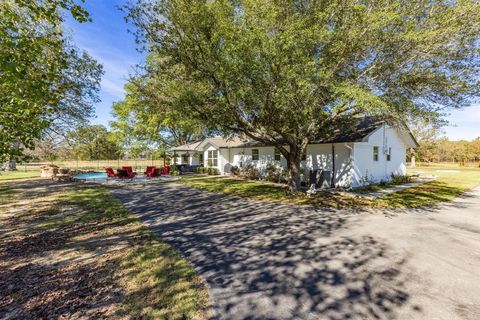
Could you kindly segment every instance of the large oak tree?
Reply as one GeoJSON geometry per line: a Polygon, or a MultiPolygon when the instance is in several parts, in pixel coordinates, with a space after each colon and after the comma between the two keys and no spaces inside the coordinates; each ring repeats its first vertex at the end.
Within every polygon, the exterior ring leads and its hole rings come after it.
{"type": "Polygon", "coordinates": [[[298,190],[300,185],[299,165],[308,143],[330,136],[335,129],[350,130],[355,116],[370,114],[388,119],[393,124],[400,123],[410,118],[435,118],[444,107],[459,108],[467,105],[479,96],[479,62],[480,4],[476,1],[439,1],[425,0],[413,1],[303,0],[297,1],[283,0],[219,0],[215,1],[171,0],[137,0],[126,7],[129,18],[138,26],[138,38],[157,65],[155,71],[148,76],[155,78],[160,93],[182,105],[187,113],[225,134],[242,134],[259,141],[275,145],[286,158],[290,174],[289,183],[291,192],[298,190]]]}

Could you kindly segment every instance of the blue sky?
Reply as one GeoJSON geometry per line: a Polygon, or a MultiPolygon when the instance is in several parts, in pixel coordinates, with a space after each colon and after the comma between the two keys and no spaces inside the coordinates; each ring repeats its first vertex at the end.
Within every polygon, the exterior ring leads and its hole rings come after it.
{"type": "MultiPolygon", "coordinates": [[[[132,73],[136,64],[142,63],[144,55],[136,51],[136,46],[133,35],[127,32],[129,27],[124,20],[124,13],[117,9],[117,6],[123,4],[124,0],[87,0],[85,6],[94,22],[80,24],[68,17],[66,21],[66,27],[71,33],[74,42],[78,47],[87,51],[104,66],[105,74],[102,80],[100,96],[102,101],[96,105],[96,117],[92,122],[96,124],[102,124],[107,125],[112,118],[111,113],[111,106],[113,102],[122,99],[124,95],[123,85],[127,81],[128,75],[132,73]]],[[[480,136],[480,103],[461,110],[451,112],[447,118],[452,125],[444,129],[445,133],[451,140],[472,139],[480,136]]]]}
{"type": "Polygon", "coordinates": [[[94,22],[86,23],[79,23],[72,19],[71,16],[67,15],[65,24],[67,30],[70,34],[76,46],[89,52],[90,55],[103,65],[105,73],[102,79],[100,97],[102,101],[96,105],[96,117],[92,122],[96,124],[102,124],[107,125],[112,118],[111,113],[112,102],[120,100],[124,97],[124,91],[123,86],[134,69],[135,65],[140,63],[144,60],[144,55],[136,51],[136,45],[134,41],[134,37],[128,30],[131,26],[127,25],[124,19],[124,14],[116,7],[125,2],[121,0],[87,0],[85,6],[94,22]]]}

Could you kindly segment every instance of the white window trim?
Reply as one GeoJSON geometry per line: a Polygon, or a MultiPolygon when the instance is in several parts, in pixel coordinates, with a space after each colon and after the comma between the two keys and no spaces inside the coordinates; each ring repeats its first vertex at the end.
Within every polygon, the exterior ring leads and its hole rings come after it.
{"type": "Polygon", "coordinates": [[[281,153],[278,148],[275,148],[274,151],[274,160],[277,161],[281,161],[282,154],[281,153]],[[278,159],[276,159],[276,158],[278,154],[278,159]]]}
{"type": "Polygon", "coordinates": [[[218,150],[208,150],[207,153],[207,166],[210,167],[218,167],[218,150]],[[215,157],[213,156],[214,154],[215,156],[215,157]]]}
{"type": "Polygon", "coordinates": [[[373,160],[374,162],[378,162],[379,160],[379,156],[380,152],[379,150],[379,146],[373,146],[373,160]]]}
{"type": "Polygon", "coordinates": [[[260,156],[259,149],[252,149],[251,154],[252,152],[252,161],[256,161],[260,160],[260,156]],[[256,155],[257,159],[254,159],[254,150],[256,150],[256,155]]]}

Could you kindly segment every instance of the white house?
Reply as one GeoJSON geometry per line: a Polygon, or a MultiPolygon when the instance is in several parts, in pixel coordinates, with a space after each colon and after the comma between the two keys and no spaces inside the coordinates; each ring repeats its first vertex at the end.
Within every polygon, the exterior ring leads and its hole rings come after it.
{"type": "MultiPolygon", "coordinates": [[[[406,152],[408,148],[417,148],[418,144],[413,136],[406,126],[396,127],[391,126],[383,121],[377,121],[372,118],[365,117],[358,120],[357,125],[348,132],[335,132],[332,137],[311,143],[307,146],[306,155],[302,161],[301,165],[306,174],[312,170],[327,171],[330,176],[334,172],[333,179],[336,187],[357,187],[363,185],[365,181],[372,181],[387,180],[393,175],[406,175],[406,152]]],[[[178,156],[175,160],[176,164],[199,165],[217,168],[220,174],[229,176],[232,166],[242,167],[251,164],[256,166],[261,172],[270,162],[286,168],[286,161],[276,148],[251,140],[239,137],[230,138],[214,137],[169,149],[178,156]]]]}

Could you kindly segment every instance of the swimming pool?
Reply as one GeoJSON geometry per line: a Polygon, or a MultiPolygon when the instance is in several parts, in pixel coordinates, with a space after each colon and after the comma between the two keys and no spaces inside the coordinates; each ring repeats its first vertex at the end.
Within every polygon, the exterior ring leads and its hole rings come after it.
{"type": "Polygon", "coordinates": [[[107,178],[107,174],[104,172],[93,172],[89,173],[82,173],[74,176],[75,179],[89,181],[95,181],[106,180],[107,178]]]}

